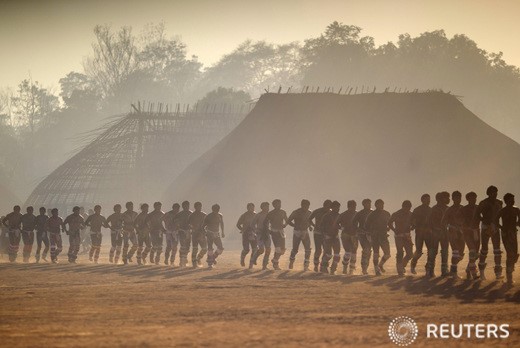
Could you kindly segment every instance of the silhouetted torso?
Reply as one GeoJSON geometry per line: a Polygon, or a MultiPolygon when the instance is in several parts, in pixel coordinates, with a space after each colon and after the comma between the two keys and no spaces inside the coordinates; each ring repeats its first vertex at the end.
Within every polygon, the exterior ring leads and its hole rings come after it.
{"type": "Polygon", "coordinates": [[[256,215],[256,213],[254,212],[247,211],[241,215],[237,223],[237,225],[243,226],[242,227],[241,231],[244,232],[248,232],[252,230],[253,229],[252,224],[253,220],[256,215]]]}
{"type": "Polygon", "coordinates": [[[353,224],[356,229],[358,233],[362,233],[366,232],[365,226],[367,217],[374,210],[368,209],[364,209],[360,211],[354,216],[353,223],[353,224]]]}
{"type": "Polygon", "coordinates": [[[22,216],[22,230],[31,232],[34,231],[36,224],[36,217],[35,215],[27,213],[22,216]]]}
{"type": "Polygon", "coordinates": [[[443,225],[449,226],[449,227],[457,229],[461,229],[464,223],[464,218],[462,212],[462,205],[458,204],[460,205],[453,205],[448,208],[445,213],[443,219],[443,225]]]}
{"type": "Polygon", "coordinates": [[[123,224],[123,217],[121,213],[112,213],[107,219],[107,223],[110,224],[110,227],[112,231],[117,231],[122,230],[123,224]]]}
{"type": "Polygon", "coordinates": [[[206,216],[206,213],[205,213],[201,211],[194,211],[190,216],[188,222],[192,229],[196,232],[201,232],[203,223],[206,216]]]}
{"type": "Polygon", "coordinates": [[[220,232],[220,223],[222,220],[222,216],[220,213],[210,212],[206,217],[204,221],[204,225],[206,226],[209,231],[216,233],[220,232]]]}
{"type": "Polygon", "coordinates": [[[84,224],[84,220],[82,216],[80,215],[71,214],[65,219],[64,224],[68,224],[69,226],[69,231],[72,232],[79,232],[79,231],[84,224]]]}
{"type": "Polygon", "coordinates": [[[148,215],[146,219],[146,223],[152,232],[154,232],[163,231],[163,227],[162,224],[164,213],[161,211],[154,210],[149,214],[148,215]]]}
{"type": "Polygon", "coordinates": [[[175,221],[178,226],[180,230],[184,230],[186,231],[190,229],[189,220],[189,218],[192,213],[190,210],[183,210],[178,213],[175,217],[175,221]]]}
{"type": "Polygon", "coordinates": [[[518,207],[512,206],[506,206],[499,211],[498,216],[499,221],[501,220],[502,231],[512,232],[516,233],[519,221],[520,221],[520,211],[518,207]]]}
{"type": "Polygon", "coordinates": [[[53,233],[60,233],[62,228],[63,220],[61,217],[57,216],[58,217],[51,216],[47,221],[46,228],[48,232],[53,233]]]}
{"type": "Polygon", "coordinates": [[[178,213],[172,210],[167,212],[163,215],[163,220],[165,227],[167,231],[175,231],[179,228],[178,227],[175,223],[175,215],[178,213]]]}
{"type": "Polygon", "coordinates": [[[370,213],[367,218],[365,225],[366,230],[370,233],[374,234],[388,231],[388,222],[390,218],[390,213],[385,210],[378,210],[376,209],[370,213]]]}
{"type": "Polygon", "coordinates": [[[339,228],[338,221],[339,217],[339,213],[332,211],[330,211],[324,215],[321,220],[321,224],[319,226],[320,229],[324,235],[325,236],[329,238],[337,238],[338,236],[339,228]]]}
{"type": "Polygon", "coordinates": [[[301,208],[299,208],[292,212],[290,218],[294,218],[294,229],[298,231],[307,231],[310,225],[309,218],[311,214],[311,211],[307,209],[301,208]]]}
{"type": "Polygon", "coordinates": [[[355,210],[347,210],[342,213],[341,213],[339,217],[338,222],[342,229],[343,233],[345,233],[349,235],[354,235],[358,232],[354,223],[354,219],[357,213],[355,210]]]}
{"type": "Polygon", "coordinates": [[[321,231],[320,227],[321,225],[321,221],[325,214],[331,211],[330,210],[324,207],[322,207],[315,210],[311,213],[310,219],[314,219],[315,227],[315,233],[320,233],[321,231]]]}
{"type": "Polygon", "coordinates": [[[134,211],[126,211],[122,214],[123,220],[123,229],[126,231],[133,231],[135,227],[135,220],[138,214],[134,211]]]}
{"type": "Polygon", "coordinates": [[[140,230],[138,231],[143,231],[147,229],[148,227],[146,224],[148,213],[142,212],[140,212],[136,218],[135,223],[136,229],[140,230]]]}
{"type": "Polygon", "coordinates": [[[430,218],[432,209],[431,207],[424,205],[422,205],[417,207],[413,210],[412,217],[412,223],[415,229],[418,230],[427,230],[431,228],[430,222],[430,218]]]}
{"type": "Polygon", "coordinates": [[[273,231],[282,230],[284,227],[284,222],[287,218],[286,212],[282,209],[274,209],[268,213],[264,223],[270,224],[269,225],[269,229],[273,231]]]}
{"type": "Polygon", "coordinates": [[[413,212],[402,209],[401,209],[391,215],[390,222],[394,221],[395,228],[395,233],[399,235],[400,234],[407,234],[411,232],[412,226],[412,213],[413,212]]]}
{"type": "Polygon", "coordinates": [[[85,223],[88,226],[90,226],[90,230],[91,232],[100,233],[101,231],[102,226],[106,226],[106,219],[103,215],[99,214],[93,214],[88,217],[85,223]]]}
{"type": "Polygon", "coordinates": [[[442,225],[442,221],[444,214],[447,209],[447,206],[443,204],[437,204],[432,207],[430,218],[430,223],[432,230],[437,231],[438,231],[442,230],[443,226],[442,225]]]}
{"type": "Polygon", "coordinates": [[[44,214],[45,215],[40,215],[36,216],[35,223],[35,227],[38,232],[44,232],[45,230],[46,223],[49,218],[48,216],[44,214]]]}
{"type": "Polygon", "coordinates": [[[5,217],[3,221],[2,222],[6,221],[9,229],[12,230],[20,230],[21,228],[22,219],[22,215],[23,214],[19,213],[12,212],[5,216],[5,217]]]}
{"type": "Polygon", "coordinates": [[[479,215],[482,224],[488,226],[496,222],[496,218],[498,213],[502,207],[502,201],[497,199],[492,199],[488,197],[479,203],[479,215]]]}
{"type": "Polygon", "coordinates": [[[465,228],[474,229],[478,229],[479,227],[479,221],[476,216],[478,207],[476,204],[470,204],[466,205],[461,208],[461,213],[463,220],[463,227],[465,228]]]}

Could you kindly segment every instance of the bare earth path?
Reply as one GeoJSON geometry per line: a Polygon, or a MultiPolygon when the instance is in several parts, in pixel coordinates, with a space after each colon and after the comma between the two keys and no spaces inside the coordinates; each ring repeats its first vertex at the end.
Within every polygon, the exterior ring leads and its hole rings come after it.
{"type": "MultiPolygon", "coordinates": [[[[404,314],[416,320],[420,331],[414,346],[468,345],[473,344],[520,346],[520,289],[518,285],[510,289],[495,281],[473,282],[443,278],[427,280],[420,276],[400,278],[396,276],[333,276],[299,271],[251,271],[236,268],[237,252],[226,252],[215,270],[195,269],[181,269],[162,266],[111,265],[107,264],[92,265],[82,258],[77,266],[64,263],[65,255],[59,265],[41,264],[14,264],[0,263],[0,347],[26,346],[57,347],[86,346],[157,347],[176,346],[270,346],[341,346],[346,345],[391,346],[387,333],[389,320],[404,314]],[[511,325],[509,338],[486,340],[467,339],[434,340],[425,338],[425,327],[429,323],[507,323],[511,325]]],[[[389,264],[389,270],[394,273],[393,264],[389,264]]]]}

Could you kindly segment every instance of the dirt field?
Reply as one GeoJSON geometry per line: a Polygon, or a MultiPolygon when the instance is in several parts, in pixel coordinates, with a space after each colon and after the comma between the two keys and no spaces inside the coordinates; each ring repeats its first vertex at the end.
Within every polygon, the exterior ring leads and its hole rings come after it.
{"type": "Polygon", "coordinates": [[[61,255],[61,264],[14,264],[0,263],[0,347],[26,346],[41,347],[102,346],[138,347],[197,346],[225,347],[238,346],[392,346],[387,333],[389,321],[400,315],[410,316],[418,322],[420,336],[412,346],[440,345],[459,346],[476,344],[520,346],[520,289],[518,285],[510,289],[495,281],[473,282],[443,278],[427,280],[419,276],[400,278],[394,275],[393,257],[389,262],[389,276],[332,276],[300,271],[251,271],[237,268],[238,252],[225,252],[215,270],[180,269],[163,266],[112,265],[106,264],[92,265],[82,257],[76,266],[65,263],[66,255],[61,255]],[[467,339],[434,340],[425,338],[426,323],[510,323],[510,338],[487,340],[467,339]]]}

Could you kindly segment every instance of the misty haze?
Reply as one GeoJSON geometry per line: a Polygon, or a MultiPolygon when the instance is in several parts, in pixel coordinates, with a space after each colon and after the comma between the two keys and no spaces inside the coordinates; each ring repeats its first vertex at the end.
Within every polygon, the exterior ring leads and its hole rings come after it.
{"type": "Polygon", "coordinates": [[[479,344],[513,346],[520,341],[519,290],[517,229],[520,225],[520,211],[515,205],[515,195],[520,193],[520,91],[519,4],[514,1],[369,1],[216,1],[44,1],[0,1],[0,198],[0,341],[7,346],[281,346],[468,345],[479,344]],[[459,339],[454,328],[445,339],[425,336],[432,324],[486,323],[486,338],[470,330],[459,339]]]}

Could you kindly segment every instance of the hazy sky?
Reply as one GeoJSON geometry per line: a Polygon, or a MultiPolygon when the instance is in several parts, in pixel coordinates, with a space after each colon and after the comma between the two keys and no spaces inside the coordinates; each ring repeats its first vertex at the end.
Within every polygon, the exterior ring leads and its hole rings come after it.
{"type": "Polygon", "coordinates": [[[520,66],[520,25],[517,17],[520,12],[520,1],[516,0],[430,0],[367,0],[363,1],[289,0],[236,0],[104,1],[57,1],[12,1],[0,0],[0,87],[8,85],[14,86],[30,75],[47,86],[57,86],[59,78],[72,70],[80,71],[83,58],[91,52],[92,30],[96,24],[110,24],[116,27],[127,25],[133,26],[136,33],[147,23],[164,21],[169,33],[180,36],[188,46],[190,54],[195,54],[207,66],[248,38],[279,43],[298,41],[317,36],[334,20],[364,28],[363,34],[373,36],[378,44],[388,41],[396,41],[399,34],[408,33],[414,36],[425,31],[445,29],[448,35],[464,33],[477,42],[481,48],[494,52],[503,51],[507,63],[520,66]]]}

